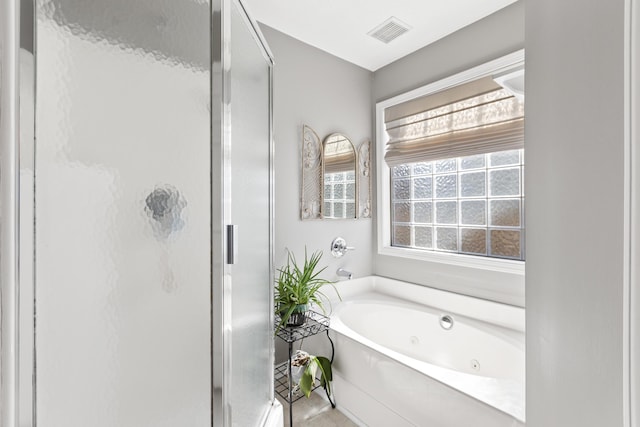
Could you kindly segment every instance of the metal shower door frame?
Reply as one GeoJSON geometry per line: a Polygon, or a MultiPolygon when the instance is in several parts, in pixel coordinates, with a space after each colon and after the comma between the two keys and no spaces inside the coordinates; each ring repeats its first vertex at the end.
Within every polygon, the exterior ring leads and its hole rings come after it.
{"type": "Polygon", "coordinates": [[[19,25],[20,19],[19,2],[15,0],[1,0],[0,5],[0,306],[1,314],[0,329],[0,425],[9,427],[17,425],[18,404],[18,309],[19,297],[18,266],[19,242],[18,238],[19,216],[19,39],[19,25]]]}
{"type": "MultiPolygon", "coordinates": [[[[265,39],[256,23],[250,16],[240,0],[211,0],[211,81],[212,149],[211,174],[212,202],[211,211],[212,219],[212,299],[211,303],[212,317],[212,418],[213,426],[231,427],[229,394],[230,390],[229,379],[224,375],[231,373],[231,272],[228,263],[226,226],[231,224],[232,213],[231,206],[231,166],[228,154],[231,148],[231,76],[233,72],[231,45],[231,9],[235,4],[242,13],[254,38],[264,57],[269,69],[269,214],[269,277],[269,283],[273,283],[275,269],[273,255],[274,249],[274,176],[273,155],[274,151],[273,130],[273,71],[274,61],[265,39]]],[[[270,367],[274,365],[275,356],[273,339],[271,341],[271,358],[270,367]]],[[[271,329],[273,328],[274,311],[271,303],[270,309],[271,329]]],[[[269,383],[273,384],[273,369],[266,369],[271,376],[269,383]]],[[[273,301],[273,287],[271,287],[269,300],[273,301]]],[[[272,402],[275,398],[272,386],[270,397],[272,402]]]]}

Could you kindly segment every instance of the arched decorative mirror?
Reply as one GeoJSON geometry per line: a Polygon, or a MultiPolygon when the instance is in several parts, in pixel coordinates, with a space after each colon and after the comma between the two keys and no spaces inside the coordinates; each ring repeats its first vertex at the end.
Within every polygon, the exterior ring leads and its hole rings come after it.
{"type": "Polygon", "coordinates": [[[302,135],[302,175],[301,198],[301,219],[326,219],[371,218],[371,204],[370,141],[366,140],[356,147],[348,137],[339,133],[332,133],[322,140],[314,130],[308,126],[304,124],[302,135]]]}
{"type": "Polygon", "coordinates": [[[356,167],[356,152],[354,146],[347,136],[335,132],[326,137],[323,143],[323,167],[322,218],[336,218],[340,219],[351,218],[356,218],[357,214],[356,167]]]}

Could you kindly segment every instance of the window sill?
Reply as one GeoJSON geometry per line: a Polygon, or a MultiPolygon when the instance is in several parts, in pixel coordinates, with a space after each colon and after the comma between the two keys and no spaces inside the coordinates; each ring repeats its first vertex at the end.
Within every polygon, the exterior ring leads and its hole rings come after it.
{"type": "Polygon", "coordinates": [[[379,249],[378,254],[384,256],[390,256],[421,261],[439,263],[464,267],[519,275],[524,276],[525,272],[525,262],[523,261],[474,256],[454,253],[436,252],[430,252],[414,249],[385,246],[379,249]]]}

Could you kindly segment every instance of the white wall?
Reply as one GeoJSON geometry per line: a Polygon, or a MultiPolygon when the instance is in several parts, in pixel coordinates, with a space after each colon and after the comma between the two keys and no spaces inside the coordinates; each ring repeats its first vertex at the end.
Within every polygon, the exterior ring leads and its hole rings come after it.
{"type": "MultiPolygon", "coordinates": [[[[420,50],[374,72],[373,93],[374,103],[436,81],[524,48],[524,1],[519,1],[420,50]]],[[[381,255],[377,254],[377,248],[374,247],[373,263],[375,274],[429,286],[520,306],[524,306],[524,275],[475,269],[381,255]]]]}
{"type": "Polygon", "coordinates": [[[470,68],[523,48],[524,44],[524,0],[520,0],[491,15],[392,63],[376,71],[374,76],[373,93],[374,103],[466,70],[470,68]]]}
{"type": "MultiPolygon", "coordinates": [[[[304,256],[305,245],[309,251],[322,250],[324,254],[320,264],[327,267],[323,277],[337,281],[336,270],[341,267],[353,272],[355,278],[372,274],[371,256],[372,240],[372,219],[342,220],[300,220],[302,125],[306,124],[314,129],[321,138],[333,132],[340,132],[350,137],[356,146],[366,139],[372,139],[371,88],[372,73],[299,41],[262,24],[261,28],[275,58],[274,81],[275,199],[275,252],[274,257],[277,269],[286,262],[287,248],[300,258],[304,256]],[[337,235],[345,238],[348,245],[357,248],[337,260],[330,255],[330,244],[337,235]]],[[[281,340],[276,340],[276,362],[286,358],[286,349],[281,340]]]]}
{"type": "Polygon", "coordinates": [[[340,266],[353,272],[355,278],[371,274],[372,219],[342,220],[300,220],[300,204],[302,128],[303,124],[311,126],[321,138],[333,132],[345,133],[357,145],[366,139],[372,139],[371,92],[371,72],[342,60],[266,26],[261,27],[275,58],[274,83],[275,193],[275,260],[277,268],[286,262],[286,247],[302,258],[306,244],[309,252],[320,249],[324,252],[320,265],[327,265],[326,279],[337,279],[335,272],[340,266]],[[339,259],[333,258],[329,250],[331,241],[338,236],[344,237],[349,245],[357,248],[339,259]]]}
{"type": "Polygon", "coordinates": [[[527,103],[526,122],[527,178],[527,266],[526,289],[527,311],[527,425],[531,427],[577,426],[582,427],[623,426],[624,351],[623,344],[624,318],[624,143],[624,0],[593,1],[573,0],[537,0],[528,2],[526,7],[527,103]]]}

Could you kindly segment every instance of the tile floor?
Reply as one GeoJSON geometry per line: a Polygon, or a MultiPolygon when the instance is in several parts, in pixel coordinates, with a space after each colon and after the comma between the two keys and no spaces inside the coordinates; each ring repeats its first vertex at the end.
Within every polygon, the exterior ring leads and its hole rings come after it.
{"type": "MultiPolygon", "coordinates": [[[[293,403],[293,426],[318,427],[357,427],[357,425],[350,420],[337,409],[332,409],[330,403],[316,393],[311,393],[310,399],[303,398],[293,403]]],[[[278,396],[278,398],[283,405],[284,417],[285,421],[283,426],[289,427],[289,405],[278,396]]]]}

